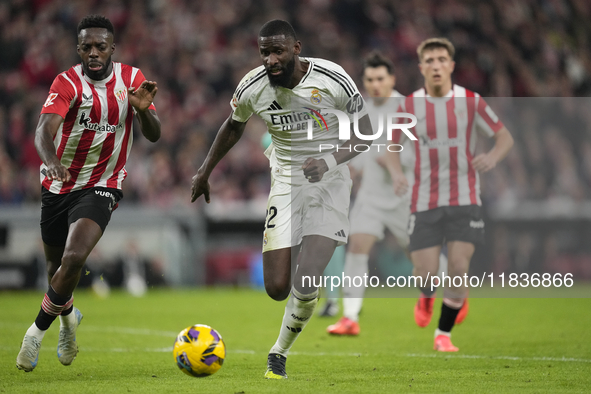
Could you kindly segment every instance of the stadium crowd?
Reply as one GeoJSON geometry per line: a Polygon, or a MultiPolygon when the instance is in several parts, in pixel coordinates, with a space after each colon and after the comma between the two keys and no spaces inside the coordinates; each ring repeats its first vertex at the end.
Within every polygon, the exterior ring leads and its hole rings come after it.
{"type": "MultiPolygon", "coordinates": [[[[75,28],[81,18],[90,12],[106,14],[116,25],[114,60],[139,66],[148,78],[158,81],[159,92],[155,102],[163,127],[162,139],[153,147],[138,137],[128,163],[129,179],[124,184],[125,201],[163,207],[189,204],[191,177],[202,161],[218,127],[230,112],[229,102],[235,86],[246,72],[260,64],[256,42],[257,29],[267,20],[278,17],[292,22],[303,44],[303,55],[330,59],[342,65],[353,76],[360,77],[362,56],[375,48],[394,60],[398,91],[409,95],[422,81],[417,67],[416,48],[420,41],[431,36],[448,36],[457,48],[454,81],[487,97],[557,97],[590,96],[591,90],[591,4],[584,0],[493,0],[398,1],[314,0],[298,2],[278,1],[210,0],[195,2],[187,0],[118,1],[10,0],[0,2],[0,191],[0,204],[36,203],[40,198],[38,159],[33,143],[36,120],[54,77],[77,62],[75,28]]],[[[591,197],[591,119],[583,101],[567,102],[555,101],[566,110],[576,114],[570,121],[576,127],[569,133],[547,125],[535,108],[527,107],[524,117],[512,128],[517,144],[501,169],[483,177],[483,197],[488,201],[506,198],[526,198],[543,199],[558,195],[577,200],[591,197]]],[[[244,138],[217,168],[212,184],[215,199],[222,202],[266,198],[269,186],[268,163],[259,144],[265,127],[261,122],[251,122],[244,138]]]]}

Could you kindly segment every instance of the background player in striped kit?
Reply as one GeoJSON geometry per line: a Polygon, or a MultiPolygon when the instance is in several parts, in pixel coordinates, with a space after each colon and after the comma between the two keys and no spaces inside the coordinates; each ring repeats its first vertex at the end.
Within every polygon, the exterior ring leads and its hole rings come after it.
{"type": "MultiPolygon", "coordinates": [[[[350,164],[358,163],[362,172],[361,184],[350,215],[351,227],[344,267],[344,275],[349,277],[362,276],[368,273],[369,253],[376,242],[384,238],[384,232],[388,229],[395,237],[399,246],[405,250],[408,246],[409,238],[406,230],[410,213],[410,195],[398,196],[394,193],[391,177],[386,167],[385,157],[386,151],[374,149],[355,158],[350,164]]],[[[367,101],[368,112],[374,127],[377,131],[378,117],[384,118],[387,113],[395,113],[405,96],[394,89],[396,81],[393,63],[378,52],[373,52],[364,60],[363,82],[365,90],[371,99],[367,101]]],[[[358,320],[366,287],[344,287],[343,289],[343,302],[344,316],[336,323],[327,328],[327,332],[334,335],[358,335],[360,331],[358,320]]],[[[414,162],[412,146],[408,140],[401,155],[402,166],[406,175],[412,177],[411,169],[414,162]]],[[[373,143],[386,145],[390,144],[385,133],[373,143]]],[[[441,255],[441,258],[445,264],[445,256],[441,255]]]]}
{"type": "Polygon", "coordinates": [[[271,298],[280,302],[289,296],[278,339],[269,352],[265,377],[269,379],[287,379],[285,367],[287,354],[312,315],[317,303],[318,291],[317,285],[302,281],[304,277],[320,278],[337,245],[346,243],[349,226],[348,215],[351,182],[346,162],[359,153],[345,148],[364,142],[353,133],[351,140],[339,141],[338,118],[333,115],[324,115],[325,126],[316,128],[312,139],[307,138],[307,128],[300,119],[305,118],[310,107],[319,114],[324,110],[339,110],[348,116],[351,123],[356,112],[359,116],[359,128],[363,134],[372,134],[370,119],[366,115],[365,104],[354,83],[342,68],[336,64],[324,59],[299,57],[301,46],[291,25],[286,21],[274,20],[266,23],[260,30],[258,39],[259,51],[263,65],[249,72],[239,84],[231,102],[233,112],[220,128],[206,159],[192,180],[192,202],[202,195],[209,202],[209,177],[215,166],[241,137],[247,121],[255,113],[264,120],[273,142],[265,152],[271,163],[272,185],[268,201],[266,227],[263,239],[263,264],[265,288],[271,298]],[[332,145],[333,149],[319,152],[319,144],[332,145]],[[299,264],[291,284],[292,262],[299,264]]]}
{"type": "Polygon", "coordinates": [[[58,75],[51,86],[49,95],[43,107],[36,130],[35,145],[41,160],[42,198],[41,229],[50,285],[36,320],[26,332],[16,362],[18,368],[30,372],[36,367],[42,339],[52,322],[60,315],[60,330],[57,352],[60,363],[70,365],[78,352],[76,330],[82,318],[80,311],[73,306],[73,295],[86,259],[102,235],[118,202],[122,198],[121,184],[127,174],[124,167],[132,144],[132,129],[133,113],[137,114],[143,135],[152,142],[158,141],[161,132],[159,120],[152,103],[157,91],[157,82],[147,81],[139,69],[111,61],[115,49],[113,24],[104,16],[92,15],[82,19],[78,26],[78,51],[81,63],[58,75]]]}
{"type": "MultiPolygon", "coordinates": [[[[438,258],[443,242],[447,243],[449,276],[462,276],[468,272],[470,261],[476,245],[484,242],[484,223],[480,210],[481,203],[478,171],[489,171],[507,155],[513,144],[513,137],[480,95],[452,83],[451,76],[455,65],[453,58],[455,50],[451,42],[444,38],[432,38],[421,43],[417,49],[420,70],[425,80],[425,86],[407,97],[401,105],[400,111],[414,114],[419,121],[412,131],[418,139],[413,142],[415,153],[414,180],[412,188],[409,228],[411,257],[414,267],[414,274],[426,278],[437,274],[438,258]],[[494,147],[489,151],[474,157],[477,137],[476,131],[484,136],[495,138],[494,147]]],[[[451,343],[451,330],[467,295],[467,287],[450,288],[446,285],[438,328],[435,333],[434,349],[439,351],[450,352],[459,350],[451,343]]],[[[428,326],[432,315],[434,290],[425,286],[415,309],[415,320],[420,327],[428,326]]],[[[387,155],[396,194],[403,195],[408,189],[408,182],[400,166],[400,154],[393,153],[387,155]]],[[[403,134],[398,131],[394,137],[395,142],[402,142],[403,134]]]]}

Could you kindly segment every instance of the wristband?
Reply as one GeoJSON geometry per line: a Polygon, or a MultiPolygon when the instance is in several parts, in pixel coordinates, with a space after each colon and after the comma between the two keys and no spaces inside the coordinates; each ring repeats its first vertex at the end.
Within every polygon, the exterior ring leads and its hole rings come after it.
{"type": "Polygon", "coordinates": [[[335,158],[333,154],[328,154],[330,155],[323,156],[322,159],[326,162],[328,169],[329,170],[330,170],[337,166],[336,158],[335,158]]]}

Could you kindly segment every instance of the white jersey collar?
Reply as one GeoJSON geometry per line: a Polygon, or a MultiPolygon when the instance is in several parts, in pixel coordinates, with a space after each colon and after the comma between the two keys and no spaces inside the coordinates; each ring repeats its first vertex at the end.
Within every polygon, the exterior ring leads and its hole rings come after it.
{"type": "Polygon", "coordinates": [[[425,98],[431,102],[438,100],[446,99],[445,101],[450,98],[454,96],[454,89],[455,85],[452,85],[452,87],[447,94],[441,97],[433,97],[428,94],[426,88],[424,89],[425,91],[425,98]]]}

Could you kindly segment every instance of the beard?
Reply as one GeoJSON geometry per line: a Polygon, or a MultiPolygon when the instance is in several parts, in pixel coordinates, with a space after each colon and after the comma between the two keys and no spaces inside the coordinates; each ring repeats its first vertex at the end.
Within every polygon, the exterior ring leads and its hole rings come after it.
{"type": "Polygon", "coordinates": [[[112,61],[111,57],[109,57],[101,69],[97,71],[90,70],[89,65],[89,63],[83,64],[83,70],[86,75],[93,80],[98,81],[102,80],[108,77],[110,73],[110,68],[112,61]]]}
{"type": "Polygon", "coordinates": [[[273,75],[270,73],[270,69],[266,69],[267,75],[269,79],[270,83],[272,87],[283,87],[287,88],[291,81],[295,68],[295,56],[286,65],[286,66],[281,68],[282,72],[280,75],[273,75]]]}

